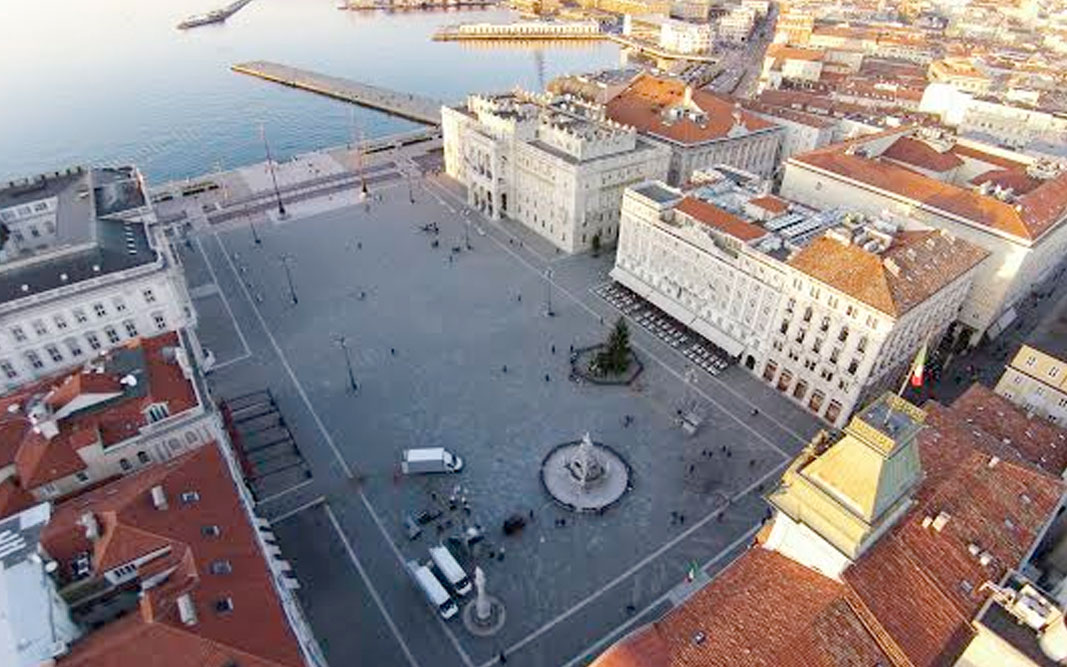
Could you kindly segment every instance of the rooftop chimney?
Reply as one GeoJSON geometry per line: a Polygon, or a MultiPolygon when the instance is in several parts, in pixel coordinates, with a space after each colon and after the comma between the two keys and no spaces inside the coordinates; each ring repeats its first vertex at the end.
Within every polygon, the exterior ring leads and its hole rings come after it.
{"type": "Polygon", "coordinates": [[[157,510],[164,510],[168,509],[168,504],[166,495],[162,486],[160,485],[156,485],[151,488],[151,497],[154,505],[157,510]]]}
{"type": "Polygon", "coordinates": [[[79,524],[83,526],[85,530],[85,537],[92,542],[95,542],[100,536],[100,529],[99,524],[95,516],[92,512],[85,512],[79,520],[79,524]]]}
{"type": "Polygon", "coordinates": [[[186,593],[177,598],[177,603],[180,619],[185,625],[190,626],[196,625],[197,621],[197,617],[191,594],[186,593]]]}

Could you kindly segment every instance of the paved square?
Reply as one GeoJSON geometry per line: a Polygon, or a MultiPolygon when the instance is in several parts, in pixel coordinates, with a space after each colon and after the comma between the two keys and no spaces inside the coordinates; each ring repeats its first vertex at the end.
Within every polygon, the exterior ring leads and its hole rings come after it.
{"type": "Polygon", "coordinates": [[[480,220],[466,227],[445,181],[423,180],[411,205],[405,183],[379,188],[383,200],[259,226],[263,244],[256,247],[243,227],[200,236],[200,251],[185,260],[213,268],[212,278],[232,306],[233,319],[214,312],[201,320],[202,337],[231,340],[234,327],[247,339],[250,355],[215,371],[210,380],[217,398],[270,387],[315,475],[315,483],[261,507],[262,515],[277,518],[283,552],[291,554],[311,621],[331,664],[490,665],[504,649],[513,665],[560,665],[579,659],[602,638],[633,623],[649,607],[659,610],[685,592],[685,574],[692,563],[712,571],[728,562],[720,553],[744,544],[766,511],[758,493],[818,426],[739,367],[713,378],[703,372],[692,395],[683,380],[686,359],[631,323],[631,335],[646,368],[633,387],[589,386],[568,381],[568,349],[602,341],[618,314],[591,292],[610,267],[611,257],[563,257],[521,230],[480,220]],[[428,560],[427,549],[466,523],[482,525],[495,557],[459,558],[469,574],[477,563],[486,571],[489,590],[507,606],[506,627],[491,639],[475,638],[458,621],[439,621],[407,577],[402,560],[428,560]],[[578,439],[586,430],[627,458],[634,471],[634,489],[604,515],[574,515],[555,506],[541,488],[538,473],[543,456],[557,443],[578,439]],[[401,449],[444,445],[464,457],[467,467],[460,475],[404,477],[397,472],[401,449]],[[694,394],[706,419],[697,436],[687,437],[674,423],[677,409],[694,394]],[[401,527],[403,515],[436,506],[445,514],[412,541],[401,527]],[[518,535],[504,536],[500,525],[509,514],[535,517],[518,535]],[[448,512],[446,500],[458,482],[472,510],[448,512]],[[319,505],[301,514],[302,502],[321,496],[336,520],[323,522],[319,505]],[[346,338],[358,391],[351,392],[340,335],[346,338]],[[352,604],[361,605],[360,616],[340,624],[325,609],[345,617],[352,604]],[[287,257],[297,302],[294,306],[282,258],[287,257]],[[317,542],[335,545],[343,533],[353,554],[317,542]],[[440,235],[419,231],[422,224],[437,221],[440,235]],[[549,298],[556,316],[543,315],[549,298]]]}

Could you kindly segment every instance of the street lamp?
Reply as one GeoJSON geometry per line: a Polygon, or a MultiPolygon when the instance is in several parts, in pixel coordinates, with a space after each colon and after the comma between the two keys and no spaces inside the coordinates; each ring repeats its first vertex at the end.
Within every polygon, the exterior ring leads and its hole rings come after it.
{"type": "Polygon", "coordinates": [[[251,232],[254,242],[257,246],[261,245],[262,241],[257,232],[255,223],[249,211],[249,202],[245,201],[243,212],[249,224],[251,232]]]}
{"type": "Polygon", "coordinates": [[[343,335],[335,335],[335,341],[343,351],[345,358],[349,382],[351,391],[354,393],[358,391],[358,385],[355,378],[349,351],[347,337],[343,335]]]}
{"type": "Polygon", "coordinates": [[[552,307],[552,292],[551,290],[553,273],[550,268],[546,268],[544,273],[545,281],[545,315],[552,318],[555,314],[552,307]]]}
{"type": "Polygon", "coordinates": [[[279,256],[285,272],[290,293],[292,304],[294,305],[298,304],[298,299],[292,278],[290,267],[290,263],[293,256],[287,253],[279,256]]]}
{"type": "Polygon", "coordinates": [[[271,155],[269,145],[266,138],[264,125],[260,125],[261,135],[264,145],[268,167],[271,175],[273,186],[278,208],[279,216],[283,218],[286,214],[284,206],[282,202],[271,155]]]}

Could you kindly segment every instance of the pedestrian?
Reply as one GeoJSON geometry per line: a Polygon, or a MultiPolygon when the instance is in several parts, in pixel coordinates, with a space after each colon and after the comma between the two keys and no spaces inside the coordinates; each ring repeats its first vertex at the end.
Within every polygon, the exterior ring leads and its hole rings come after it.
{"type": "Polygon", "coordinates": [[[528,514],[531,521],[534,519],[534,510],[532,509],[530,509],[528,514]]]}
{"type": "Polygon", "coordinates": [[[679,523],[683,525],[684,525],[685,521],[685,515],[683,514],[679,514],[679,523]]]}
{"type": "Polygon", "coordinates": [[[395,348],[391,347],[390,350],[392,356],[396,356],[396,352],[395,348]]]}
{"type": "Polygon", "coordinates": [[[436,492],[432,492],[431,490],[430,494],[431,500],[434,502],[438,501],[437,500],[437,496],[436,492]]]}
{"type": "Polygon", "coordinates": [[[569,353],[573,354],[574,352],[574,347],[572,343],[569,347],[569,353]]]}
{"type": "Polygon", "coordinates": [[[551,346],[551,353],[554,354],[556,353],[556,347],[553,343],[551,346]]]}
{"type": "Polygon", "coordinates": [[[752,416],[756,416],[759,414],[759,410],[757,408],[753,408],[751,412],[752,416]]]}
{"type": "Polygon", "coordinates": [[[695,469],[695,465],[690,463],[688,471],[690,475],[691,474],[693,473],[695,469]]]}
{"type": "Polygon", "coordinates": [[[502,366],[502,370],[505,375],[508,371],[507,370],[507,366],[506,364],[502,366]]]}
{"type": "Polygon", "coordinates": [[[549,374],[545,374],[545,379],[546,383],[550,381],[550,377],[549,374]]]}
{"type": "Polygon", "coordinates": [[[501,664],[506,663],[507,661],[506,655],[504,651],[502,649],[499,654],[498,659],[501,664]]]}
{"type": "Polygon", "coordinates": [[[636,611],[636,607],[632,603],[626,605],[625,610],[628,615],[633,615],[636,611]]]}
{"type": "Polygon", "coordinates": [[[357,242],[357,249],[362,249],[362,242],[360,241],[361,242],[357,242]]]}

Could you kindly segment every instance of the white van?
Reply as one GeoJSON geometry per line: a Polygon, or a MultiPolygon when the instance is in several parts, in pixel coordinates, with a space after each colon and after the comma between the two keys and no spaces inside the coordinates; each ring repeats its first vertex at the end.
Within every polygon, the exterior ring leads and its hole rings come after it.
{"type": "Polygon", "coordinates": [[[447,547],[442,545],[428,548],[431,558],[438,571],[451,586],[454,591],[460,596],[468,594],[472,587],[469,579],[465,572],[450,552],[447,547]]]}
{"type": "Polygon", "coordinates": [[[436,473],[452,473],[459,472],[463,467],[463,459],[444,448],[421,448],[419,449],[405,449],[402,453],[401,467],[404,474],[436,473]]]}
{"type": "Polygon", "coordinates": [[[457,614],[458,608],[444,587],[427,566],[414,561],[408,561],[406,565],[416,583],[422,591],[430,605],[435,608],[442,618],[448,619],[457,614]]]}

